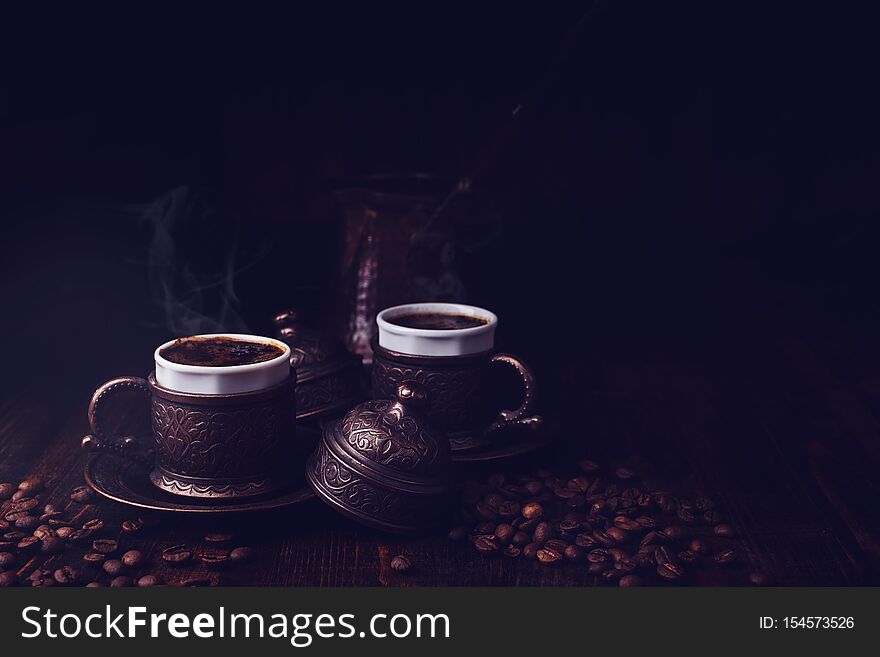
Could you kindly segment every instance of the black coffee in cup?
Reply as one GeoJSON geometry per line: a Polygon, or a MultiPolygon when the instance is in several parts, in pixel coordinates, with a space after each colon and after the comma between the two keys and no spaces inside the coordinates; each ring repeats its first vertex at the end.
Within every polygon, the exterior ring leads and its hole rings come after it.
{"type": "Polygon", "coordinates": [[[189,337],[178,339],[159,351],[160,356],[173,363],[185,365],[216,367],[243,365],[264,362],[281,356],[284,352],[280,347],[274,344],[223,337],[189,337]]]}
{"type": "Polygon", "coordinates": [[[408,328],[438,330],[452,330],[470,328],[486,325],[489,320],[473,315],[455,313],[435,312],[414,312],[386,318],[389,323],[408,328]]]}

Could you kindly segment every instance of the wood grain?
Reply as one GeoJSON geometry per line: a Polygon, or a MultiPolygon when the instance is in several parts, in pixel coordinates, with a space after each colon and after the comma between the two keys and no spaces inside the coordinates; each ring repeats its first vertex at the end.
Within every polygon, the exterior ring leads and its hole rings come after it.
{"type": "MultiPolygon", "coordinates": [[[[870,500],[877,500],[876,479],[871,473],[878,447],[874,409],[864,399],[874,392],[863,373],[841,380],[820,353],[780,331],[769,330],[760,322],[747,321],[734,325],[718,322],[697,341],[658,335],[652,343],[635,348],[624,340],[606,346],[596,360],[596,370],[577,392],[577,414],[570,413],[559,443],[534,456],[495,468],[508,470],[540,464],[571,468],[580,456],[632,462],[655,478],[687,494],[705,493],[717,497],[743,542],[744,554],[736,568],[701,570],[693,583],[705,585],[745,585],[752,569],[769,574],[776,583],[790,585],[851,585],[877,582],[880,528],[870,500]]],[[[79,440],[86,431],[85,404],[89,390],[70,386],[53,394],[21,394],[0,404],[0,481],[17,481],[28,475],[40,476],[48,484],[41,501],[61,504],[80,521],[100,516],[105,522],[104,536],[118,538],[125,549],[142,549],[150,564],[147,569],[173,585],[194,577],[230,585],[357,586],[583,586],[597,583],[581,566],[550,568],[523,559],[483,558],[466,543],[450,542],[443,533],[413,538],[390,537],[353,525],[314,499],[284,511],[238,518],[198,519],[164,516],[158,526],[130,535],[121,533],[121,522],[138,516],[137,511],[96,498],[85,506],[69,501],[69,490],[83,483],[79,440]],[[236,538],[225,547],[248,545],[256,549],[259,559],[245,566],[215,571],[199,563],[172,568],[159,559],[163,548],[182,543],[208,549],[202,537],[209,532],[233,533],[236,538]],[[401,574],[389,568],[392,557],[407,552],[415,564],[413,571],[401,574]]],[[[88,546],[74,545],[60,555],[32,558],[18,567],[23,577],[37,568],[79,563],[88,546]]],[[[459,478],[485,475],[486,466],[461,467],[459,478]]],[[[100,570],[86,570],[85,579],[110,580],[100,570]]]]}

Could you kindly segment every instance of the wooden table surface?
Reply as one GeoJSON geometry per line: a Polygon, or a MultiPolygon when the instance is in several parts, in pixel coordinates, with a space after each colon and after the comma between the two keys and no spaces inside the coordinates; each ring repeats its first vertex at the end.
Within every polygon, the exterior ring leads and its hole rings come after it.
{"type": "MultiPolygon", "coordinates": [[[[880,353],[868,352],[832,335],[806,339],[793,323],[765,322],[759,317],[735,324],[712,322],[712,328],[671,339],[659,337],[650,344],[609,344],[590,353],[590,373],[576,389],[577,405],[569,403],[558,444],[517,462],[459,468],[460,480],[496,471],[510,474],[541,465],[564,469],[587,456],[610,463],[626,461],[679,489],[713,494],[741,539],[740,563],[732,568],[706,569],[688,583],[746,585],[748,573],[759,570],[780,585],[859,585],[880,583],[880,515],[877,511],[880,453],[880,353]]],[[[79,519],[103,518],[106,537],[119,537],[125,549],[142,549],[153,564],[146,568],[174,584],[194,575],[227,584],[333,586],[492,585],[594,585],[595,579],[581,566],[545,567],[532,560],[481,557],[469,544],[451,542],[444,533],[411,539],[383,536],[343,519],[314,499],[284,511],[235,519],[197,519],[166,516],[158,527],[133,535],[121,535],[120,523],[139,514],[123,506],[97,499],[83,507],[67,500],[70,489],[83,483],[82,472],[86,457],[78,445],[87,428],[85,408],[90,391],[74,376],[52,393],[22,393],[7,397],[0,407],[0,481],[16,481],[33,474],[48,482],[41,501],[60,503],[79,519]],[[206,532],[234,532],[234,544],[255,547],[259,558],[250,564],[217,573],[201,565],[169,569],[157,559],[164,547],[184,543],[199,547],[206,532]],[[389,568],[393,555],[408,553],[416,566],[404,575],[389,568]]],[[[74,545],[60,555],[35,557],[18,567],[22,578],[37,568],[70,563],[80,565],[82,549],[74,545]]],[[[573,374],[562,365],[555,375],[568,381],[573,374]]],[[[106,378],[118,373],[107,367],[106,378]]]]}

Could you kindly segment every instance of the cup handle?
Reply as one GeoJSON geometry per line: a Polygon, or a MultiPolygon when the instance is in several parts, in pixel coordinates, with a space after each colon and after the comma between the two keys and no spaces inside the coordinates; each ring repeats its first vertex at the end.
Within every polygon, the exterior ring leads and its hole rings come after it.
{"type": "Polygon", "coordinates": [[[149,386],[146,380],[140,377],[126,376],[110,380],[98,387],[93,394],[88,409],[88,419],[92,434],[102,440],[107,439],[104,430],[104,420],[107,410],[107,401],[120,392],[139,392],[149,397],[150,393],[149,386]]]}
{"type": "Polygon", "coordinates": [[[539,415],[531,415],[536,399],[536,389],[535,378],[531,370],[524,362],[514,355],[503,353],[493,355],[490,359],[490,365],[500,364],[512,367],[517,373],[523,382],[524,396],[521,404],[516,410],[501,410],[497,420],[486,429],[485,433],[490,434],[500,429],[515,426],[526,426],[534,429],[539,427],[543,422],[543,418],[539,415]]]}

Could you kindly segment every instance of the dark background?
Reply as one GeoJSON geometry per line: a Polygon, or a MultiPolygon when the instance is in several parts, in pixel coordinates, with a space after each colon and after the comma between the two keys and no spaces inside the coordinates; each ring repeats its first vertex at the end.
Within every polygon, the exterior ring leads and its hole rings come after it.
{"type": "MultiPolygon", "coordinates": [[[[491,243],[457,253],[469,301],[493,308],[502,318],[501,343],[534,362],[551,397],[588,372],[595,356],[609,345],[648,352],[657,341],[699,341],[705,329],[769,307],[814,331],[833,330],[869,338],[873,327],[877,201],[877,109],[870,17],[834,8],[736,6],[720,10],[678,3],[603,2],[559,64],[554,54],[589,5],[348,7],[171,10],[153,7],[88,15],[47,13],[5,20],[0,106],[1,361],[10,365],[3,388],[50,373],[86,389],[115,374],[146,372],[152,347],[174,333],[148,281],[146,262],[153,232],[138,213],[155,198],[182,185],[212,208],[220,221],[176,235],[177,246],[207,269],[221,271],[230,235],[214,226],[239,226],[236,246],[248,268],[236,276],[237,311],[253,332],[268,332],[271,314],[293,303],[320,314],[334,250],[332,181],[364,173],[425,170],[454,178],[469,173],[520,101],[528,101],[518,128],[492,161],[474,190],[488,198],[503,227],[491,243]]],[[[735,353],[740,344],[715,346],[735,353]]]]}

